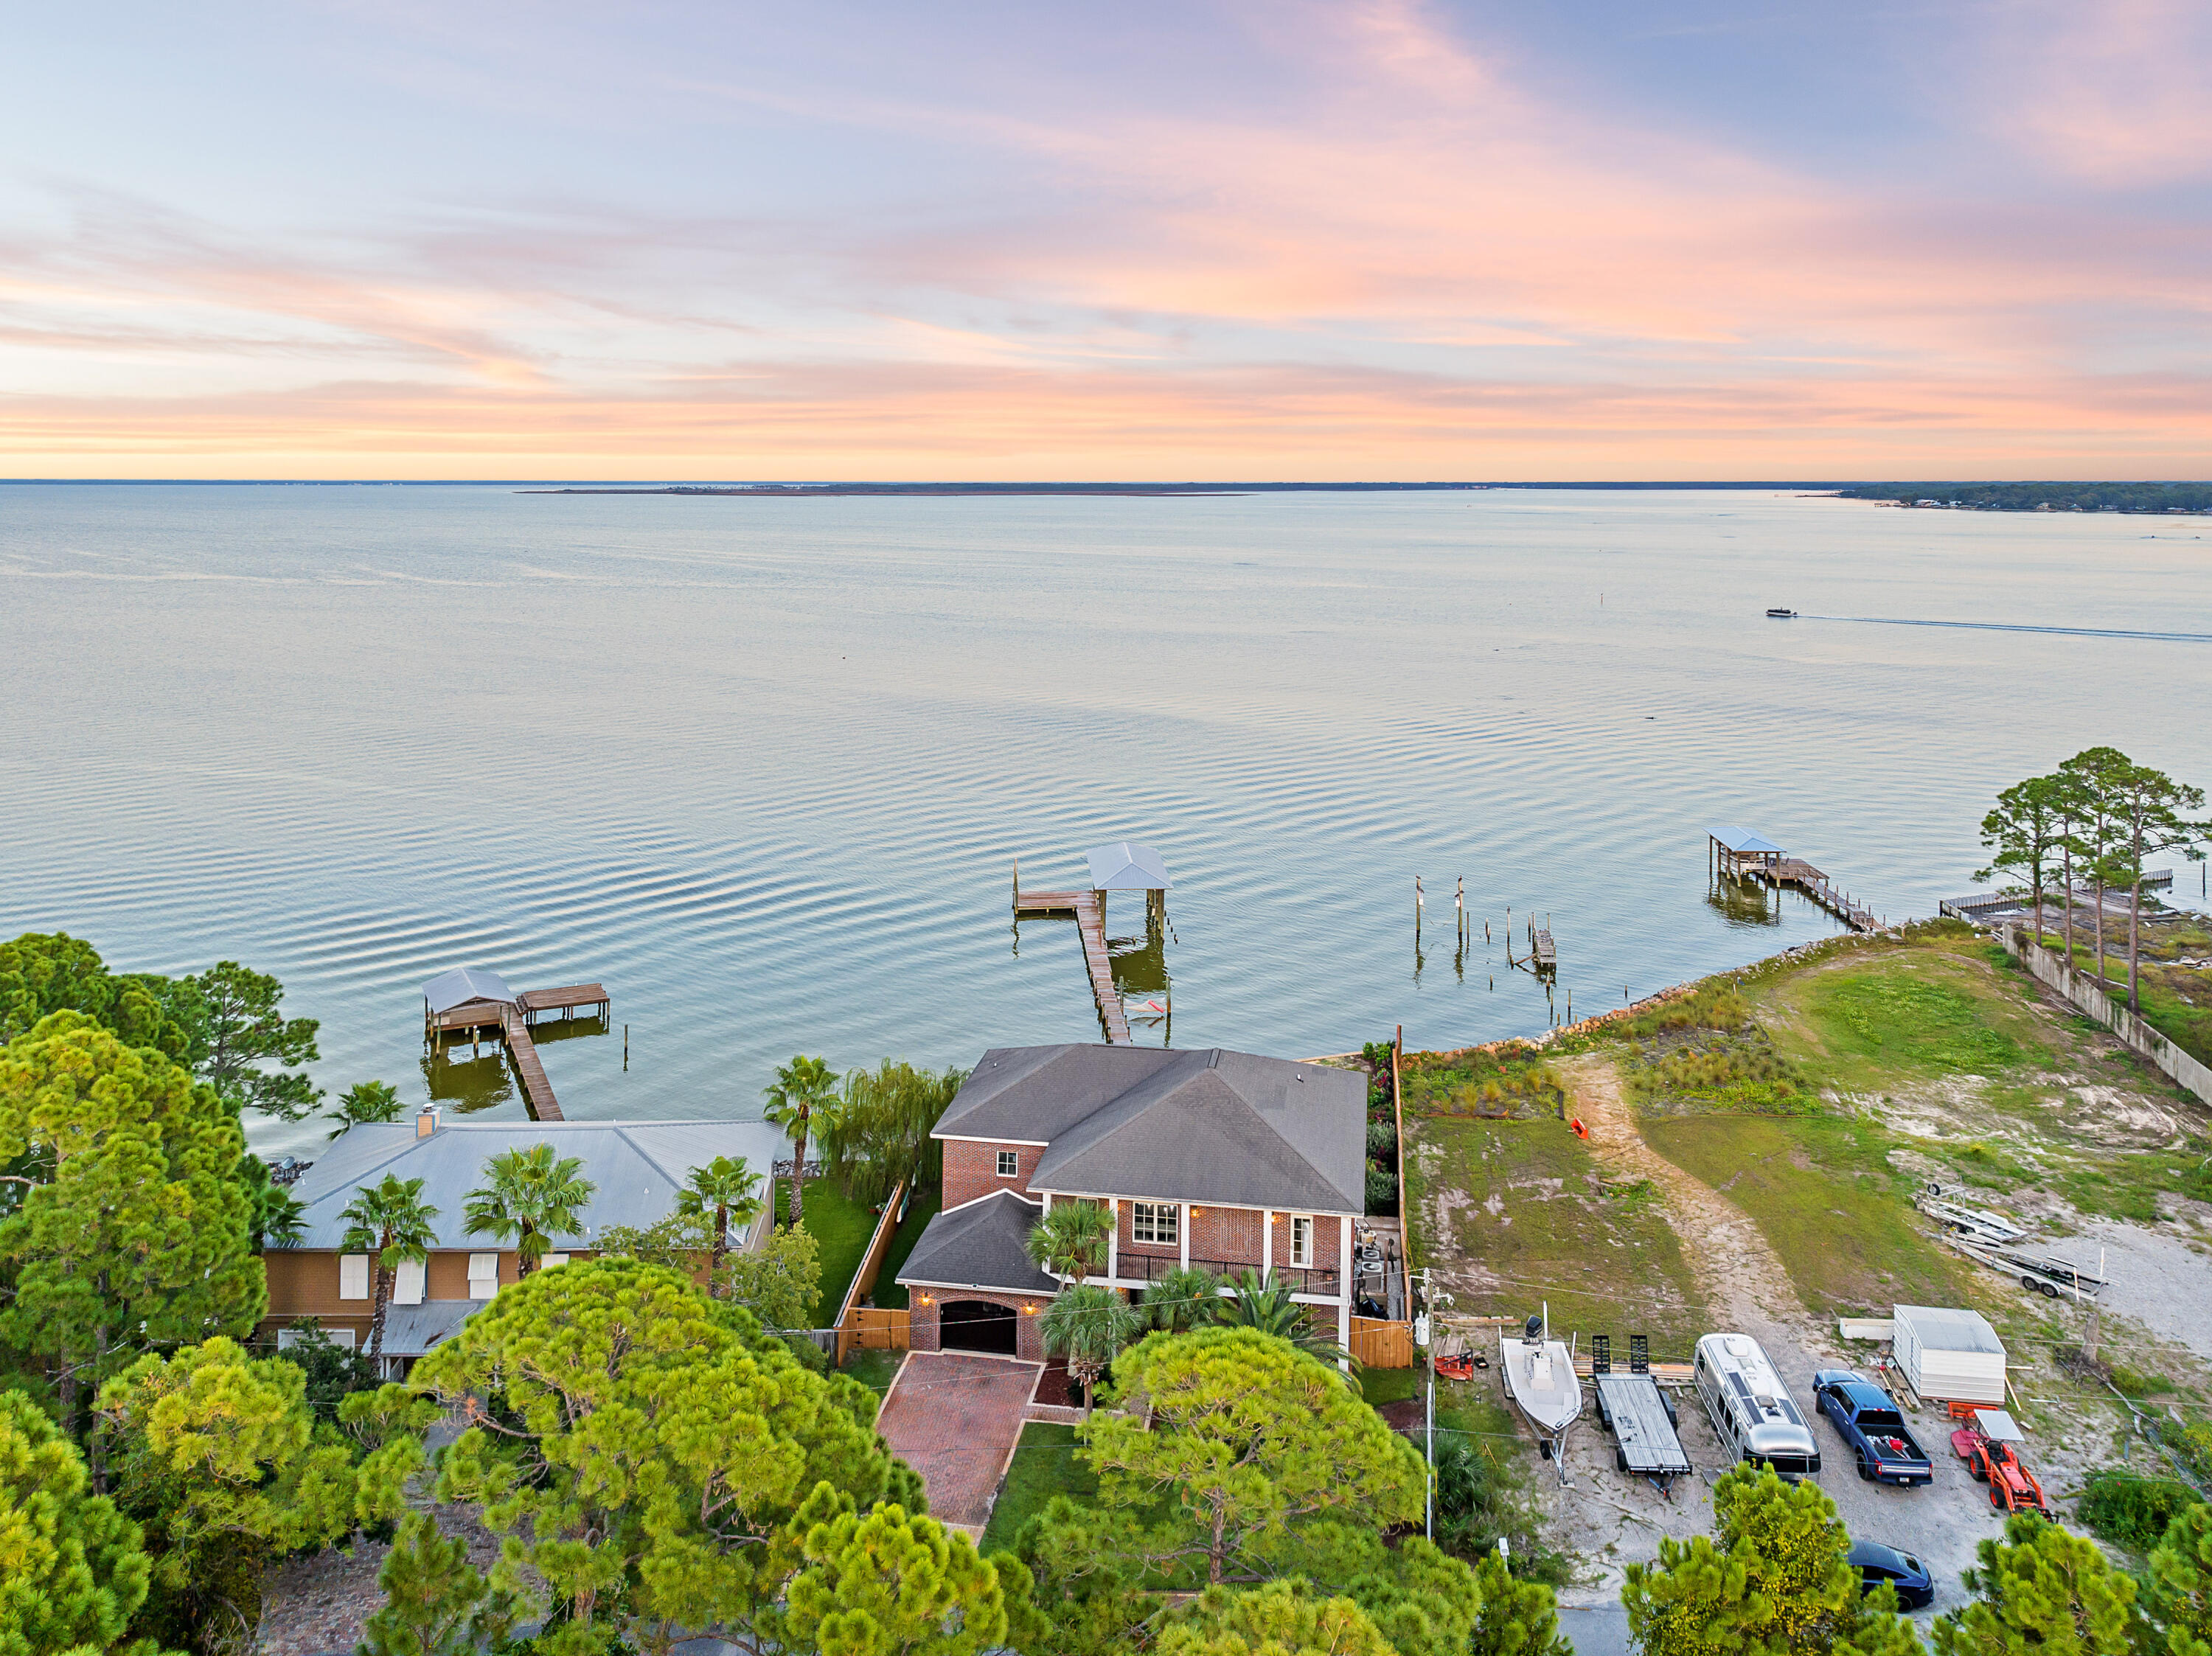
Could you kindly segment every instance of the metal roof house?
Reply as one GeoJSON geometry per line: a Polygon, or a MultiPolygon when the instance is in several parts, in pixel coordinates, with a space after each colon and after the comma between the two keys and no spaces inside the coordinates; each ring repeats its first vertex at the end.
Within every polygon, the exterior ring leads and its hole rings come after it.
{"type": "MultiPolygon", "coordinates": [[[[423,1180],[419,1199],[436,1210],[428,1259],[397,1271],[382,1355],[395,1361],[419,1356],[519,1275],[514,1243],[467,1232],[464,1215],[471,1193],[486,1183],[486,1163],[504,1152],[550,1143],[558,1158],[576,1157],[594,1190],[574,1234],[553,1238],[549,1264],[592,1251],[595,1238],[612,1226],[647,1227],[669,1216],[693,1171],[720,1156],[743,1159],[761,1176],[763,1198],[775,1158],[788,1143],[781,1131],[761,1121],[444,1122],[426,1110],[412,1122],[356,1125],[337,1137],[292,1189],[306,1211],[298,1240],[269,1243],[263,1254],[270,1296],[264,1330],[280,1331],[298,1318],[313,1318],[341,1343],[365,1344],[371,1316],[367,1255],[343,1253],[343,1210],[365,1190],[388,1177],[423,1180]]],[[[733,1235],[732,1246],[756,1247],[769,1232],[766,1207],[741,1240],[733,1235]]]]}
{"type": "Polygon", "coordinates": [[[1059,1285],[1027,1259],[1026,1235],[1054,1204],[1073,1201],[1105,1206],[1115,1221],[1104,1269],[1089,1280],[1138,1293],[1174,1269],[1196,1265],[1225,1277],[1249,1271],[1277,1277],[1350,1336],[1355,1231],[1364,1215],[1365,1077],[1348,1071],[1218,1049],[1179,1051],[1113,1045],[1073,1044],[995,1049],[985,1053],[933,1130],[945,1149],[944,1210],[932,1219],[898,1275],[909,1291],[910,1334],[915,1350],[970,1349],[1037,1356],[1036,1318],[1059,1285]]]}

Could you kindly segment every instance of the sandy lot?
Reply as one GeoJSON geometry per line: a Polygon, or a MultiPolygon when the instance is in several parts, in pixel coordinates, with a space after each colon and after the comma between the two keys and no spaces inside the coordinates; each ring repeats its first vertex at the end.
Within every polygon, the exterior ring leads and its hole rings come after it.
{"type": "MultiPolygon", "coordinates": [[[[1919,1622],[1966,1601],[1959,1573],[1974,1563],[1978,1542],[2002,1533],[2002,1519],[1948,1447],[1948,1421],[1935,1408],[1906,1413],[1917,1435],[1936,1460],[1936,1482],[1923,1489],[1901,1489],[1859,1480],[1835,1430],[1812,1406],[1811,1376],[1819,1368],[1848,1367],[1864,1372],[1876,1348],[1844,1343],[1834,1324],[1814,1317],[1800,1301],[1779,1259],[1751,1220],[1725,1198],[1651,1150],[1640,1137],[1607,1059],[1589,1057],[1559,1063],[1578,1113],[1591,1129],[1593,1152],[1658,1184],[1688,1258],[1695,1263],[1713,1330],[1749,1333],[1766,1350],[1814,1427],[1826,1464],[1818,1478],[1854,1538],[1881,1541],[1920,1557],[1936,1579],[1937,1599],[1919,1622]]],[[[1680,1398],[1680,1436],[1697,1474],[1676,1483],[1670,1497],[1614,1469],[1612,1442],[1592,1408],[1569,1440],[1564,1489],[1549,1464],[1535,1463],[1535,1495],[1550,1519],[1553,1539],[1586,1561],[1583,1578],[1560,1595],[1563,1604],[1594,1608],[1616,1602],[1626,1564],[1655,1559],[1662,1535],[1683,1538],[1711,1532],[1711,1486],[1730,1464],[1694,1395],[1686,1388],[1680,1398]]],[[[2078,1489],[2082,1471],[2103,1455],[2107,1429],[2084,1429],[2072,1445],[2035,1432],[2023,1447],[2024,1457],[2055,1498],[2078,1489]]],[[[2196,1261],[2185,1245],[2123,1225],[2130,1247],[2173,1249],[2196,1261]]],[[[2192,1285],[2212,1289],[2199,1261],[2192,1285]]]]}

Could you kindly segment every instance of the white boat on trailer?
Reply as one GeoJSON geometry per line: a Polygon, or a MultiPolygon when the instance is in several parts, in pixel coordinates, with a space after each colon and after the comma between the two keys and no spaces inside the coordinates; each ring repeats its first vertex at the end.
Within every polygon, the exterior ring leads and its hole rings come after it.
{"type": "Polygon", "coordinates": [[[1500,1331],[1500,1366],[1512,1404],[1537,1432],[1541,1450],[1557,1465],[1563,1486],[1568,1482],[1564,1459],[1565,1437],[1583,1412],[1584,1397],[1570,1344],[1549,1338],[1547,1304],[1542,1315],[1530,1317],[1520,1339],[1500,1331]]]}

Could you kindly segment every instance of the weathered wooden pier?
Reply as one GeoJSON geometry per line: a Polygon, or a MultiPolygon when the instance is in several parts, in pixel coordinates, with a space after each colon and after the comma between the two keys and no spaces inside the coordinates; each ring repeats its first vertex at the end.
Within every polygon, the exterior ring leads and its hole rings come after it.
{"type": "Polygon", "coordinates": [[[1133,1044],[1132,1037],[1121,998],[1113,983],[1110,960],[1104,938],[1103,907],[1098,892],[1088,890],[1023,890],[1017,887],[1012,907],[1017,917],[1071,914],[1076,919],[1098,1013],[1109,1044],[1133,1044]]]}
{"type": "Polygon", "coordinates": [[[531,1117],[540,1121],[565,1119],[532,1039],[531,1029],[543,1014],[560,1010],[564,1021],[585,1007],[604,1021],[611,1021],[611,997],[602,985],[588,983],[540,991],[512,992],[499,974],[480,968],[455,968],[425,984],[425,1042],[441,1052],[450,1038],[465,1033],[473,1049],[490,1033],[507,1047],[531,1117]]]}
{"type": "Polygon", "coordinates": [[[1710,873],[1764,883],[1772,889],[1795,888],[1856,931],[1871,932],[1883,929],[1880,917],[1834,884],[1824,872],[1807,862],[1793,857],[1762,836],[1726,826],[1708,828],[1710,873]]]}
{"type": "Polygon", "coordinates": [[[1164,895],[1170,884],[1163,861],[1152,848],[1121,842],[1092,850],[1087,854],[1091,877],[1091,888],[1073,889],[1022,889],[1018,861],[1014,869],[1012,907],[1017,922],[1024,916],[1071,915],[1076,919],[1099,1017],[1109,1044],[1133,1044],[1120,990],[1115,986],[1104,930],[1104,905],[1109,890],[1142,891],[1146,896],[1148,928],[1156,931],[1165,923],[1164,895]]]}

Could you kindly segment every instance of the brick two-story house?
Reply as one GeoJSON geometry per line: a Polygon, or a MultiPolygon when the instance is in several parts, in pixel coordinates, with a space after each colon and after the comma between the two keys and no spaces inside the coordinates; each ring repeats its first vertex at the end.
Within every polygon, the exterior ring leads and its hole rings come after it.
{"type": "Polygon", "coordinates": [[[908,1290],[913,1349],[991,1350],[1034,1359],[1042,1356],[1037,1319],[1060,1284],[1028,1259],[1026,1236],[1051,1204],[1070,1201],[1104,1204],[1115,1213],[1115,1234],[1104,1271],[1090,1280],[1136,1294],[1177,1266],[1200,1266],[1224,1277],[1249,1270],[1284,1283],[1348,1344],[1352,1330],[1354,1232],[1364,1213],[1366,1078],[1352,1071],[1214,1049],[1182,1052],[1100,1044],[994,1049],[984,1054],[933,1131],[944,1148],[943,1207],[915,1244],[897,1279],[908,1290]]]}

